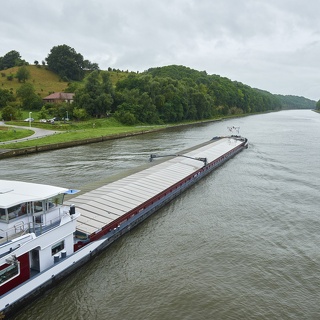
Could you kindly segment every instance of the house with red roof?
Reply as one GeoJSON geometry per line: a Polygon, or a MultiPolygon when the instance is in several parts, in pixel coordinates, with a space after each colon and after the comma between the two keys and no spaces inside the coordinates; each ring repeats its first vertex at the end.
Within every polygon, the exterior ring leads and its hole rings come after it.
{"type": "Polygon", "coordinates": [[[56,92],[55,92],[43,98],[43,101],[46,103],[61,103],[63,102],[72,103],[74,98],[74,93],[56,92]]]}

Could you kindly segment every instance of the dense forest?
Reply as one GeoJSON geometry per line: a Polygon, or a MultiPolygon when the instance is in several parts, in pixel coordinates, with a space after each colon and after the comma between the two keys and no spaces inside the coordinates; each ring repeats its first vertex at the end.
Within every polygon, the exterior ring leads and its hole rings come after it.
{"type": "MultiPolygon", "coordinates": [[[[243,84],[218,75],[209,75],[204,71],[197,71],[184,66],[171,65],[169,66],[149,69],[142,73],[130,73],[112,86],[109,75],[104,71],[95,71],[89,74],[82,87],[76,90],[75,107],[84,110],[91,116],[102,116],[107,113],[112,113],[120,121],[126,124],[149,123],[170,123],[208,119],[224,116],[248,114],[270,111],[280,110],[288,107],[281,96],[274,95],[266,91],[255,89],[243,84]]],[[[305,101],[309,103],[308,108],[315,108],[315,101],[305,99],[302,107],[306,107],[305,101]]],[[[299,97],[293,107],[298,107],[299,97]]]]}
{"type": "Polygon", "coordinates": [[[80,120],[92,117],[102,117],[113,115],[121,122],[128,125],[141,124],[156,124],[203,120],[227,116],[248,114],[285,109],[300,108],[316,108],[316,102],[302,97],[275,95],[269,92],[250,87],[242,83],[217,75],[208,75],[206,71],[197,71],[184,66],[174,65],[149,69],[140,73],[108,69],[108,71],[102,71],[97,64],[86,60],[72,48],[64,45],[52,48],[46,59],[42,62],[44,67],[58,74],[61,80],[69,83],[65,91],[75,93],[74,102],[70,104],[43,104],[32,88],[32,82],[28,81],[28,71],[18,52],[12,51],[0,59],[0,66],[8,67],[15,64],[20,66],[16,77],[22,84],[17,93],[0,88],[0,109],[2,106],[2,118],[9,114],[11,118],[16,116],[15,108],[41,110],[41,117],[52,116],[62,116],[67,113],[74,119],[80,120]],[[119,75],[115,81],[114,73],[119,75]]]}
{"type": "Polygon", "coordinates": [[[316,102],[311,100],[304,97],[300,97],[291,95],[285,95],[287,96],[281,95],[276,95],[280,100],[281,101],[281,105],[283,110],[288,109],[314,109],[316,106],[316,102]]]}

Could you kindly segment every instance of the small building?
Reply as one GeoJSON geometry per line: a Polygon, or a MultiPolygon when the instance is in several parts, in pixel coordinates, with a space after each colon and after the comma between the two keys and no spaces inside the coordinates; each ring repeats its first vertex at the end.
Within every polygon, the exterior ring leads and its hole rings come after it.
{"type": "Polygon", "coordinates": [[[73,102],[74,96],[76,94],[72,93],[56,92],[55,92],[43,98],[43,101],[46,103],[60,103],[64,102],[71,103],[73,102]]]}

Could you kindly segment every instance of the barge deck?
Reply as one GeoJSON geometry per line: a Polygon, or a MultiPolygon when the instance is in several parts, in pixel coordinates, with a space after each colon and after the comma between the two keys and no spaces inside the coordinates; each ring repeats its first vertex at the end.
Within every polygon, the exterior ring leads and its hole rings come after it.
{"type": "Polygon", "coordinates": [[[88,192],[75,197],[67,201],[69,205],[74,204],[80,214],[76,227],[78,232],[88,235],[92,235],[98,232],[127,213],[141,206],[149,200],[160,195],[173,186],[182,181],[203,167],[204,163],[198,159],[206,159],[208,163],[214,163],[243,143],[243,140],[227,137],[212,140],[204,144],[199,148],[187,152],[180,155],[171,156],[170,159],[121,179],[110,183],[88,192]]]}

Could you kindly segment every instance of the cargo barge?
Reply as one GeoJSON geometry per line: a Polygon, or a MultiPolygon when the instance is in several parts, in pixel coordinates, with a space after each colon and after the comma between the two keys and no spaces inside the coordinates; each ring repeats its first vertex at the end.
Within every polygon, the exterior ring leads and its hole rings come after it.
{"type": "MultiPolygon", "coordinates": [[[[147,168],[83,194],[76,195],[77,191],[53,186],[16,181],[0,180],[0,316],[15,314],[22,307],[56,284],[130,230],[205,176],[249,145],[247,139],[237,135],[226,137],[217,137],[182,154],[168,155],[169,159],[152,165],[147,168]],[[67,194],[70,200],[64,201],[67,194]]],[[[157,161],[158,155],[150,155],[150,161],[157,161]]]]}

